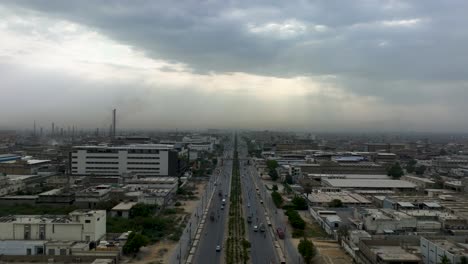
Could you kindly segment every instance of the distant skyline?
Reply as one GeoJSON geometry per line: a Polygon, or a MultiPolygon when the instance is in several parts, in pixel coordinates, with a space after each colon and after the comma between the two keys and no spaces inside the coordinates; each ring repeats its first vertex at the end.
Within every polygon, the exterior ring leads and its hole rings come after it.
{"type": "Polygon", "coordinates": [[[0,129],[33,128],[34,120],[46,130],[53,122],[60,127],[75,126],[88,129],[110,127],[112,108],[117,108],[118,129],[176,129],[233,128],[315,131],[389,131],[468,132],[468,64],[467,1],[459,0],[450,1],[428,0],[423,1],[375,0],[349,1],[245,1],[118,1],[6,0],[0,3],[0,129]]]}

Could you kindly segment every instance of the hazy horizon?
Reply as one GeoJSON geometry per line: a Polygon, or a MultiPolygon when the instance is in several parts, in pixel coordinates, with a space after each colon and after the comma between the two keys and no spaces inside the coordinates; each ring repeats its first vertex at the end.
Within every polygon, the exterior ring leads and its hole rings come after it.
{"type": "Polygon", "coordinates": [[[38,128],[50,129],[52,122],[65,129],[72,125],[87,129],[107,129],[111,122],[111,109],[117,108],[117,127],[123,129],[192,129],[213,128],[274,130],[384,132],[468,132],[468,123],[464,115],[468,110],[468,69],[467,65],[468,43],[467,18],[468,2],[459,0],[455,1],[291,1],[272,3],[268,1],[114,1],[110,2],[84,1],[9,0],[0,2],[0,74],[1,78],[0,129],[32,129],[35,119],[38,128]]]}

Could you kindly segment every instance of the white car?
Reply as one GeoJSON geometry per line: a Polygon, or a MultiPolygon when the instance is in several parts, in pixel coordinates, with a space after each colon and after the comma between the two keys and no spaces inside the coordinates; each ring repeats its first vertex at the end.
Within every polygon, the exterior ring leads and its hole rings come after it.
{"type": "Polygon", "coordinates": [[[259,226],[255,225],[253,227],[254,232],[257,232],[258,231],[258,227],[259,226]]]}
{"type": "Polygon", "coordinates": [[[219,252],[221,251],[221,246],[219,245],[216,246],[216,251],[219,252]]]}

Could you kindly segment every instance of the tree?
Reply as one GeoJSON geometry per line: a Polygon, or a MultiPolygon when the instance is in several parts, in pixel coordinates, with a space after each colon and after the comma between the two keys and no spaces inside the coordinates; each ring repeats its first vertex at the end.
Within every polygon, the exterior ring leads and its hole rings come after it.
{"type": "Polygon", "coordinates": [[[279,177],[277,172],[276,169],[273,169],[269,171],[269,175],[273,181],[276,181],[278,178],[279,177]]]}
{"type": "Polygon", "coordinates": [[[400,177],[404,175],[404,172],[399,163],[398,162],[396,163],[390,167],[387,173],[388,176],[390,176],[395,179],[399,179],[400,177]]]}
{"type": "Polygon", "coordinates": [[[278,191],[278,187],[277,184],[274,184],[272,187],[273,192],[274,191],[278,191]]]}
{"type": "Polygon", "coordinates": [[[417,161],[413,159],[411,159],[408,163],[406,167],[407,172],[409,173],[413,173],[415,169],[415,165],[417,164],[417,161]]]}
{"type": "Polygon", "coordinates": [[[306,224],[305,222],[296,210],[288,209],[290,210],[287,210],[286,214],[290,223],[293,228],[303,230],[305,229],[306,224]]]}
{"type": "Polygon", "coordinates": [[[269,170],[274,170],[279,166],[277,161],[275,160],[267,160],[267,163],[266,164],[269,170]]]}
{"type": "Polygon", "coordinates": [[[316,249],[312,241],[311,241],[304,237],[299,243],[298,248],[299,253],[301,254],[306,264],[311,264],[313,259],[316,255],[316,249]]]}
{"type": "Polygon", "coordinates": [[[468,258],[466,256],[462,256],[460,259],[460,264],[468,264],[468,258]]]}
{"type": "Polygon", "coordinates": [[[348,237],[349,235],[349,226],[345,225],[344,226],[340,226],[337,231],[338,237],[338,241],[340,241],[340,243],[342,239],[348,237]]]}
{"type": "Polygon", "coordinates": [[[339,199],[334,199],[329,203],[329,207],[337,208],[342,207],[343,207],[343,204],[341,200],[339,199]]]}
{"type": "Polygon", "coordinates": [[[446,150],[442,148],[439,153],[440,156],[444,156],[448,155],[447,151],[446,150]]]}
{"type": "Polygon", "coordinates": [[[451,263],[447,256],[445,254],[441,259],[440,264],[451,264],[451,263]]]}
{"type": "Polygon", "coordinates": [[[305,193],[307,194],[307,197],[312,191],[312,184],[308,182],[303,186],[304,192],[305,193]]]}
{"type": "Polygon", "coordinates": [[[137,253],[140,249],[143,245],[144,246],[148,245],[149,241],[149,239],[145,236],[139,233],[132,232],[128,237],[127,241],[124,246],[122,251],[126,254],[137,253]]]}
{"type": "Polygon", "coordinates": [[[138,217],[147,217],[152,216],[155,212],[157,208],[157,205],[148,205],[141,203],[139,203],[137,204],[131,208],[130,212],[130,216],[131,218],[138,217]]]}
{"type": "Polygon", "coordinates": [[[278,192],[274,191],[271,193],[272,199],[273,201],[276,206],[276,207],[280,208],[283,202],[283,198],[282,197],[278,192]]]}
{"type": "Polygon", "coordinates": [[[287,184],[293,184],[293,177],[292,176],[288,174],[287,176],[286,174],[286,179],[285,180],[287,184]]]}
{"type": "Polygon", "coordinates": [[[426,166],[422,165],[415,168],[415,173],[418,175],[423,175],[427,168],[426,166]]]}
{"type": "Polygon", "coordinates": [[[293,205],[294,205],[296,210],[307,210],[308,208],[308,204],[305,198],[299,196],[295,196],[292,200],[293,205]]]}

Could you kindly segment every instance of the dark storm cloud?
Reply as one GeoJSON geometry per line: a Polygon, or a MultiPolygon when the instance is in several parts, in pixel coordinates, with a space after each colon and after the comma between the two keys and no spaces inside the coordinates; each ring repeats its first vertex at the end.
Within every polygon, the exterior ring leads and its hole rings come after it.
{"type": "MultiPolygon", "coordinates": [[[[390,112],[397,107],[419,111],[417,107],[444,109],[448,114],[467,111],[463,98],[468,98],[468,48],[468,15],[468,1],[460,0],[448,1],[432,0],[418,1],[378,0],[346,1],[337,0],[301,1],[194,1],[114,1],[12,0],[1,2],[13,11],[30,12],[44,16],[64,19],[85,25],[119,42],[144,51],[147,56],[172,62],[187,64],[194,72],[204,74],[208,73],[243,72],[260,75],[289,77],[327,75],[334,76],[333,82],[341,89],[356,96],[377,98],[390,112]]],[[[397,120],[394,122],[407,125],[408,121],[397,120]]],[[[368,127],[378,123],[370,119],[368,127]]],[[[196,98],[207,99],[199,93],[196,98]]],[[[203,113],[210,110],[201,107],[203,113]]],[[[427,123],[420,127],[429,128],[427,123]]],[[[162,70],[172,71],[170,67],[162,70]]]]}
{"type": "Polygon", "coordinates": [[[379,79],[464,79],[468,72],[464,66],[468,35],[465,29],[468,19],[463,10],[468,10],[468,1],[284,1],[274,4],[267,1],[68,1],[14,0],[10,4],[40,11],[47,15],[53,15],[88,25],[120,41],[144,50],[149,56],[187,63],[197,71],[240,71],[271,75],[284,75],[347,74],[379,79]],[[281,23],[289,19],[295,19],[307,26],[305,32],[289,38],[277,39],[277,32],[262,34],[252,34],[248,29],[247,24],[261,26],[272,22],[281,23]],[[421,22],[406,26],[396,24],[384,26],[383,21],[396,23],[401,20],[416,20],[421,22]],[[326,32],[313,31],[314,24],[327,26],[326,32]]]}

